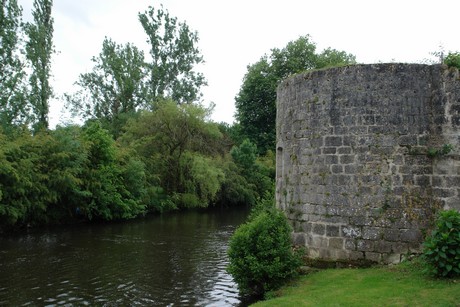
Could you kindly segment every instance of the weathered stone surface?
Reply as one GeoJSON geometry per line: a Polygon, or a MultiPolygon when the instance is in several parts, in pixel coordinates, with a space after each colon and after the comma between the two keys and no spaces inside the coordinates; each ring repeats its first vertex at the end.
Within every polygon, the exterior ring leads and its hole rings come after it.
{"type": "Polygon", "coordinates": [[[460,79],[458,70],[438,65],[406,64],[374,64],[349,66],[315,71],[297,75],[284,81],[278,88],[277,113],[277,204],[285,210],[297,233],[293,237],[296,243],[306,246],[308,256],[336,259],[366,259],[386,263],[399,262],[402,254],[418,251],[423,238],[422,234],[437,207],[460,209],[460,79]],[[454,150],[445,155],[432,154],[447,144],[453,145],[454,150]],[[288,213],[295,206],[295,213],[288,213]]]}

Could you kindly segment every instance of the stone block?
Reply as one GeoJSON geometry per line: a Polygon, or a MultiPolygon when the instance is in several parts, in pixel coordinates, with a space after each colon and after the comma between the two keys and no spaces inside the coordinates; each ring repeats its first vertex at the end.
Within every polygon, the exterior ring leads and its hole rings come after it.
{"type": "Polygon", "coordinates": [[[397,264],[401,262],[401,255],[399,254],[382,254],[382,262],[385,264],[397,264]]]}
{"type": "Polygon", "coordinates": [[[314,247],[321,248],[327,248],[328,244],[328,238],[326,237],[314,235],[312,235],[311,239],[311,243],[310,245],[314,247]]]}
{"type": "Polygon", "coordinates": [[[338,147],[343,145],[342,141],[342,137],[340,136],[327,136],[324,138],[324,142],[325,146],[331,146],[338,147]]]}
{"type": "Polygon", "coordinates": [[[345,239],[344,244],[344,248],[348,250],[356,250],[357,245],[356,244],[356,240],[354,239],[345,239]]]}
{"type": "Polygon", "coordinates": [[[444,176],[432,176],[432,187],[441,187],[445,186],[445,183],[444,176]]]}
{"type": "Polygon", "coordinates": [[[423,238],[421,231],[417,229],[401,229],[400,232],[400,240],[403,242],[421,242],[423,238]]]}
{"type": "Polygon", "coordinates": [[[337,148],[335,147],[323,147],[322,150],[322,154],[330,155],[331,154],[336,154],[337,150],[337,148]]]}
{"type": "Polygon", "coordinates": [[[341,226],[341,232],[345,238],[361,238],[362,234],[362,232],[361,227],[355,227],[347,225],[343,226],[341,226]]]}
{"type": "Polygon", "coordinates": [[[340,155],[339,160],[341,164],[351,164],[355,162],[355,155],[340,155]]]}
{"type": "Polygon", "coordinates": [[[375,240],[379,239],[381,234],[381,230],[380,228],[372,227],[363,227],[363,236],[362,234],[363,239],[371,240],[375,240]]]}
{"type": "Polygon", "coordinates": [[[364,255],[365,259],[368,260],[379,263],[381,262],[381,257],[383,256],[379,253],[371,252],[365,252],[364,255]]]}
{"type": "Polygon", "coordinates": [[[350,224],[356,226],[368,226],[372,225],[373,219],[367,216],[350,216],[350,224]]]}
{"type": "Polygon", "coordinates": [[[409,250],[408,244],[407,243],[397,242],[393,242],[392,244],[391,242],[392,248],[392,252],[398,254],[404,254],[408,252],[409,250]]]}
{"type": "Polygon", "coordinates": [[[318,235],[325,235],[325,230],[326,228],[324,224],[321,224],[315,223],[313,224],[312,225],[312,233],[318,235]]]}
{"type": "Polygon", "coordinates": [[[305,246],[306,244],[305,234],[303,233],[294,233],[293,236],[293,244],[297,246],[305,246]]]}
{"type": "Polygon", "coordinates": [[[301,225],[302,231],[305,233],[310,233],[312,229],[312,224],[309,222],[302,222],[301,225]]]}
{"type": "Polygon", "coordinates": [[[349,252],[344,250],[335,250],[334,253],[335,254],[334,259],[348,259],[349,257],[349,252]]]}
{"type": "Polygon", "coordinates": [[[325,163],[328,164],[338,164],[338,156],[334,155],[325,155],[325,163]]]}
{"type": "Polygon", "coordinates": [[[336,164],[331,166],[331,172],[335,174],[338,174],[343,173],[344,168],[343,167],[342,165],[338,165],[336,164]]]}
{"type": "Polygon", "coordinates": [[[415,178],[415,184],[422,187],[429,187],[431,184],[431,176],[425,175],[416,175],[415,178]]]}
{"type": "Polygon", "coordinates": [[[382,240],[378,241],[374,244],[374,251],[380,253],[391,253],[392,249],[392,244],[389,242],[382,240]]]}
{"type": "Polygon", "coordinates": [[[344,247],[344,239],[342,238],[329,238],[328,247],[330,248],[339,249],[343,249],[344,247]]]}
{"type": "Polygon", "coordinates": [[[348,254],[349,256],[349,260],[356,260],[365,259],[364,253],[360,251],[352,251],[348,254]]]}
{"type": "Polygon", "coordinates": [[[313,259],[318,258],[320,257],[319,248],[312,247],[308,247],[307,251],[306,253],[308,257],[313,259]]]}
{"type": "Polygon", "coordinates": [[[373,251],[374,249],[374,241],[368,240],[361,240],[361,239],[357,241],[357,250],[360,251],[373,251]]]}
{"type": "Polygon", "coordinates": [[[455,196],[457,191],[456,190],[457,187],[456,186],[453,188],[447,188],[449,187],[441,188],[434,188],[433,191],[433,196],[442,198],[446,198],[450,197],[455,196]]]}
{"type": "Polygon", "coordinates": [[[340,147],[337,149],[337,153],[340,154],[351,154],[352,152],[352,148],[347,146],[348,147],[340,147]]]}
{"type": "Polygon", "coordinates": [[[340,226],[336,225],[327,225],[326,228],[326,235],[330,237],[338,237],[340,234],[340,226]]]}

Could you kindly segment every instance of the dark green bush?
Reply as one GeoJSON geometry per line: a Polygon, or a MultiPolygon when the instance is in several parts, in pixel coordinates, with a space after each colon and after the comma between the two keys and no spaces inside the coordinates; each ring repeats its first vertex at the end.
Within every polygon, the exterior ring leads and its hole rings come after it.
{"type": "Polygon", "coordinates": [[[457,52],[453,53],[449,53],[444,60],[444,64],[448,65],[450,67],[455,67],[459,69],[460,69],[460,52],[457,52]]]}
{"type": "Polygon", "coordinates": [[[271,209],[262,210],[256,214],[252,214],[250,220],[239,227],[231,238],[229,252],[230,263],[228,270],[237,283],[240,290],[243,295],[260,295],[278,288],[288,279],[294,276],[301,264],[301,254],[293,252],[290,238],[291,228],[286,218],[282,212],[273,208],[271,209]]]}
{"type": "Polygon", "coordinates": [[[424,256],[429,266],[430,273],[440,277],[451,277],[460,276],[460,213],[454,210],[450,210],[441,212],[436,222],[435,228],[430,237],[428,237],[424,244],[424,256]]]}

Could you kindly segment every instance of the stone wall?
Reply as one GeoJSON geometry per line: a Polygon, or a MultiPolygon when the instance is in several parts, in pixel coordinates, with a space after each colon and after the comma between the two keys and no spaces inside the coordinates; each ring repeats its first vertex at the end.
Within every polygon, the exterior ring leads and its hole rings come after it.
{"type": "Polygon", "coordinates": [[[281,83],[278,89],[277,112],[277,171],[276,194],[277,204],[284,210],[294,226],[294,239],[296,244],[306,246],[308,255],[313,258],[354,260],[363,259],[385,263],[399,262],[404,254],[420,252],[424,235],[438,208],[454,208],[460,211],[460,158],[459,154],[460,126],[460,79],[458,70],[439,65],[403,64],[376,64],[348,66],[315,71],[294,76],[281,83]]]}

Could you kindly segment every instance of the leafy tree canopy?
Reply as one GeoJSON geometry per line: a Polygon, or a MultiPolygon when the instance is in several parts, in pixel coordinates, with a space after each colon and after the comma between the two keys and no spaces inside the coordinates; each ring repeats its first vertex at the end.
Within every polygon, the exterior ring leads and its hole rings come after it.
{"type": "Polygon", "coordinates": [[[343,51],[328,48],[320,53],[316,53],[316,44],[311,41],[309,35],[301,37],[295,41],[291,41],[282,49],[275,48],[271,50],[271,54],[262,56],[258,62],[248,66],[248,70],[243,80],[243,83],[238,94],[235,99],[236,103],[236,117],[240,125],[241,133],[247,137],[256,144],[260,151],[264,153],[269,149],[273,150],[275,146],[276,130],[275,122],[276,118],[276,89],[279,82],[290,75],[308,70],[355,63],[355,57],[343,51]]]}
{"type": "Polygon", "coordinates": [[[80,87],[80,91],[73,96],[67,95],[67,99],[71,104],[74,112],[85,117],[100,119],[111,131],[116,137],[119,134],[121,127],[125,122],[128,114],[132,114],[138,109],[147,107],[147,102],[145,82],[144,78],[145,74],[145,68],[144,53],[135,46],[131,44],[120,45],[106,37],[103,42],[101,52],[97,57],[93,57],[92,60],[95,64],[92,72],[81,74],[77,83],[80,87]]]}
{"type": "Polygon", "coordinates": [[[147,42],[150,46],[150,50],[151,62],[147,63],[148,75],[148,85],[149,89],[148,98],[151,102],[158,98],[170,98],[179,103],[189,103],[198,100],[201,96],[200,90],[201,86],[206,85],[206,81],[202,73],[194,71],[195,66],[204,62],[200,52],[196,45],[199,41],[197,32],[192,31],[185,22],[178,22],[177,18],[170,16],[169,12],[161,8],[156,10],[151,6],[143,13],[139,13],[139,19],[148,38],[147,42]]]}
{"type": "Polygon", "coordinates": [[[104,39],[101,53],[92,59],[94,66],[91,72],[81,74],[77,83],[81,89],[73,95],[66,95],[67,100],[73,108],[74,112],[89,118],[97,118],[112,132],[115,137],[119,137],[121,128],[127,119],[128,115],[140,110],[152,109],[156,100],[171,99],[180,104],[195,102],[201,98],[200,87],[206,84],[204,76],[194,70],[195,66],[203,62],[200,52],[196,46],[198,39],[197,33],[190,30],[187,24],[179,22],[165,10],[150,8],[143,13],[139,13],[139,20],[145,31],[150,49],[147,57],[143,51],[131,44],[120,45],[108,38],[104,39]]]}

